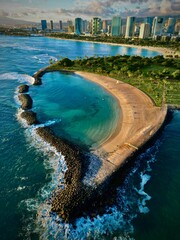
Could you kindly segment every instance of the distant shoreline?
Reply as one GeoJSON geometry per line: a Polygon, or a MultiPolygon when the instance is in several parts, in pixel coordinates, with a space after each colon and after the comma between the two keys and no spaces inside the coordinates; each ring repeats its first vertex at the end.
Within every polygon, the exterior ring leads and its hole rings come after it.
{"type": "Polygon", "coordinates": [[[46,36],[46,37],[55,39],[60,40],[76,41],[79,42],[86,42],[98,44],[102,44],[116,46],[129,47],[133,48],[142,49],[153,51],[159,52],[160,53],[164,56],[168,55],[172,55],[175,56],[173,55],[179,54],[180,55],[179,51],[178,53],[175,50],[161,47],[146,46],[142,46],[136,45],[115,43],[105,42],[87,41],[89,40],[70,39],[55,37],[46,36]]]}

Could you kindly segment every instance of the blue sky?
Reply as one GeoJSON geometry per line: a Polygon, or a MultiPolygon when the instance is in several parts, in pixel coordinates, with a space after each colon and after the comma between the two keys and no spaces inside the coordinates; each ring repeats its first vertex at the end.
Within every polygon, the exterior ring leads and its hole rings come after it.
{"type": "Polygon", "coordinates": [[[84,19],[90,19],[93,17],[100,17],[103,19],[111,19],[115,15],[119,15],[123,17],[130,16],[135,16],[140,17],[160,15],[180,15],[180,0],[0,0],[0,16],[8,17],[18,19],[38,22],[42,19],[50,20],[51,19],[55,21],[72,19],[72,20],[76,17],[80,17],[84,19]]]}

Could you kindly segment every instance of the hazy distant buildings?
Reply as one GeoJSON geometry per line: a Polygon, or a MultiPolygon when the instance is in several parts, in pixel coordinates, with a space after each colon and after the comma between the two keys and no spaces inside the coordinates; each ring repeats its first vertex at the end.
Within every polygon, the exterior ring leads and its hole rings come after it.
{"type": "Polygon", "coordinates": [[[50,30],[53,31],[53,20],[50,20],[50,30]]]}
{"type": "Polygon", "coordinates": [[[75,27],[73,25],[69,25],[71,26],[68,26],[68,33],[73,33],[75,31],[75,27]]]}
{"type": "Polygon", "coordinates": [[[61,19],[59,22],[59,30],[62,31],[63,29],[63,25],[61,19]]]}
{"type": "Polygon", "coordinates": [[[73,33],[77,35],[85,34],[86,35],[90,35],[90,34],[95,36],[101,34],[101,35],[114,36],[118,37],[122,36],[126,38],[138,38],[143,39],[151,37],[156,40],[169,41],[169,36],[171,39],[175,36],[180,36],[180,19],[177,17],[152,17],[140,18],[135,21],[137,18],[128,16],[126,21],[119,16],[114,16],[111,21],[110,19],[102,20],[98,17],[94,17],[91,21],[85,20],[81,18],[75,18],[75,21],[69,20],[65,22],[59,21],[59,23],[54,23],[52,19],[48,25],[46,20],[41,20],[41,25],[42,31],[46,31],[50,32],[57,31],[68,33],[73,33]]]}
{"type": "Polygon", "coordinates": [[[72,26],[73,26],[73,24],[72,20],[68,20],[67,23],[67,27],[72,26]]]}
{"type": "Polygon", "coordinates": [[[135,17],[129,17],[128,15],[127,19],[126,26],[125,38],[129,38],[133,37],[134,33],[135,25],[135,17]]]}
{"type": "Polygon", "coordinates": [[[180,19],[177,19],[174,30],[174,32],[180,36],[180,19]]]}
{"type": "Polygon", "coordinates": [[[154,37],[158,35],[161,36],[162,34],[163,20],[164,20],[163,17],[155,17],[153,20],[152,32],[152,36],[154,37]]]}
{"type": "Polygon", "coordinates": [[[142,23],[140,26],[140,31],[139,38],[144,39],[149,37],[150,35],[150,24],[148,23],[142,23]]]}
{"type": "Polygon", "coordinates": [[[112,18],[112,30],[111,28],[112,32],[112,36],[120,36],[121,34],[121,30],[122,24],[121,17],[117,16],[116,16],[112,18]]]}
{"type": "Polygon", "coordinates": [[[82,32],[87,33],[85,32],[89,32],[89,22],[86,20],[82,20],[82,32]]]}
{"type": "Polygon", "coordinates": [[[43,31],[47,29],[47,21],[45,20],[41,20],[41,27],[43,31]]]}
{"type": "Polygon", "coordinates": [[[140,33],[140,26],[139,25],[135,25],[134,29],[134,33],[133,36],[138,37],[140,33]]]}
{"type": "Polygon", "coordinates": [[[107,33],[110,34],[111,34],[111,25],[108,25],[107,29],[107,33]]]}
{"type": "Polygon", "coordinates": [[[150,26],[150,34],[152,30],[153,21],[153,17],[147,17],[144,19],[144,23],[148,23],[150,26]]]}
{"type": "Polygon", "coordinates": [[[122,31],[121,29],[122,36],[125,36],[126,30],[126,25],[122,25],[122,31]]]}
{"type": "Polygon", "coordinates": [[[176,22],[175,18],[169,18],[167,24],[167,28],[166,32],[169,34],[173,34],[174,32],[174,30],[176,22]]]}
{"type": "Polygon", "coordinates": [[[80,18],[76,18],[75,21],[75,33],[76,35],[80,35],[82,32],[82,19],[80,18]]]}
{"type": "Polygon", "coordinates": [[[102,23],[100,18],[93,18],[92,21],[92,35],[96,35],[101,33],[102,23]]]}
{"type": "Polygon", "coordinates": [[[102,29],[104,33],[108,33],[107,32],[108,28],[107,30],[108,26],[108,21],[107,20],[103,20],[102,23],[102,29]]]}

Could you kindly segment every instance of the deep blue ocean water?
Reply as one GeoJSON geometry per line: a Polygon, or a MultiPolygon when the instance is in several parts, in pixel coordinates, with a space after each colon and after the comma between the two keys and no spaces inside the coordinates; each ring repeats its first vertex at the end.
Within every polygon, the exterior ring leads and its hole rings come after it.
{"type": "MultiPolygon", "coordinates": [[[[62,56],[74,59],[78,57],[98,55],[134,54],[151,57],[157,55],[157,52],[101,44],[85,43],[73,41],[67,41],[45,38],[32,38],[0,36],[0,168],[0,239],[4,240],[21,239],[138,239],[146,239],[150,240],[157,239],[179,239],[180,185],[180,165],[179,161],[180,151],[179,147],[180,137],[180,111],[174,111],[172,120],[166,127],[162,134],[156,142],[136,159],[133,168],[127,177],[123,185],[117,188],[117,204],[106,211],[103,216],[98,216],[93,220],[87,217],[78,219],[75,228],[68,224],[64,224],[60,221],[57,225],[57,216],[49,216],[48,211],[50,207],[46,200],[59,182],[63,183],[63,175],[66,170],[64,157],[35,135],[34,127],[28,128],[18,117],[19,107],[16,90],[20,83],[30,83],[34,80],[30,77],[39,69],[49,64],[49,58],[56,59],[62,56]]],[[[57,74],[44,75],[44,84],[36,89],[32,87],[30,91],[34,99],[34,107],[37,111],[42,122],[47,125],[51,125],[61,135],[61,123],[65,130],[62,135],[76,142],[79,138],[82,142],[88,132],[89,136],[86,143],[91,148],[95,142],[100,142],[108,137],[118,117],[116,110],[116,101],[107,93],[96,85],[75,76],[69,76],[61,75],[59,82],[57,74]],[[70,90],[76,89],[71,101],[75,99],[72,106],[63,93],[63,89],[67,91],[68,85],[70,90]],[[57,94],[61,103],[60,108],[52,97],[46,99],[48,90],[52,94],[57,94]],[[88,111],[85,99],[81,105],[78,97],[88,97],[92,107],[88,111]],[[97,123],[101,116],[103,123],[97,126],[97,131],[102,134],[93,133],[93,129],[97,123]],[[103,101],[107,104],[109,113],[104,117],[103,101]],[[53,88],[51,78],[55,80],[55,84],[60,86],[55,92],[53,88]],[[85,120],[87,114],[87,119],[94,116],[91,127],[85,120]],[[93,96],[88,96],[87,88],[94,88],[93,96]],[[79,121],[84,124],[82,134],[78,125],[79,121]],[[46,108],[53,101],[53,108],[46,108]],[[70,114],[66,110],[67,106],[71,109],[70,114]],[[61,116],[56,115],[58,108],[61,116]],[[74,128],[72,122],[76,122],[74,128]],[[102,130],[106,128],[106,133],[102,130]]]]}

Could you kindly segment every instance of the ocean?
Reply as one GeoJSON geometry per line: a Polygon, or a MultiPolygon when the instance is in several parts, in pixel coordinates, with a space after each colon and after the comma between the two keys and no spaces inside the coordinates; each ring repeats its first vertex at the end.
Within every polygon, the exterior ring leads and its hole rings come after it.
{"type": "MultiPolygon", "coordinates": [[[[32,84],[33,80],[32,75],[41,68],[48,65],[50,59],[56,60],[62,57],[67,57],[73,59],[80,57],[99,55],[99,56],[122,54],[152,57],[159,53],[143,49],[131,48],[86,42],[68,41],[39,37],[14,37],[0,35],[0,110],[1,114],[0,123],[0,229],[0,239],[4,240],[21,239],[127,239],[146,239],[150,240],[159,239],[179,239],[180,185],[180,165],[179,161],[180,151],[179,147],[180,133],[180,112],[176,110],[172,113],[172,119],[167,125],[158,139],[134,160],[133,166],[122,185],[116,188],[116,204],[107,208],[103,215],[99,215],[93,219],[87,216],[77,219],[74,225],[64,223],[54,214],[49,214],[50,207],[48,199],[58,183],[63,186],[63,179],[66,168],[65,158],[53,148],[39,138],[35,133],[35,126],[29,127],[19,118],[20,106],[17,97],[17,87],[23,83],[32,84]]],[[[75,75],[55,73],[50,73],[43,76],[43,85],[38,87],[30,86],[30,93],[35,101],[33,107],[44,125],[49,125],[60,135],[75,143],[86,146],[90,149],[95,147],[109,137],[119,117],[116,100],[112,96],[97,85],[75,75]]]]}

